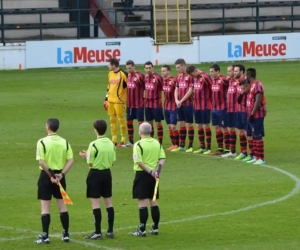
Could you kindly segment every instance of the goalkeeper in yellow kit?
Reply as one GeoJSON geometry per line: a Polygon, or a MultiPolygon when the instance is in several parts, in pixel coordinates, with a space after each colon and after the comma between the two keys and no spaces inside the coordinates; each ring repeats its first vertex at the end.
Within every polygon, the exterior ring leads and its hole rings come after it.
{"type": "Polygon", "coordinates": [[[127,90],[127,73],[123,71],[123,70],[119,68],[119,62],[117,59],[113,58],[109,60],[109,65],[108,82],[107,93],[105,98],[104,105],[105,110],[107,110],[110,117],[110,125],[111,129],[112,141],[117,147],[125,147],[126,133],[126,122],[125,118],[126,112],[127,90]],[[120,127],[121,138],[121,142],[117,145],[117,120],[118,120],[120,127]]]}

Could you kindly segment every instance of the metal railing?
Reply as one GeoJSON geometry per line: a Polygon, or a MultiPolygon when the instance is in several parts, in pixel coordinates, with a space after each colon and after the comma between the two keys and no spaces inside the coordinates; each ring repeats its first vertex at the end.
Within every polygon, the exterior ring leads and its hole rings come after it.
{"type": "MultiPolygon", "coordinates": [[[[0,27],[0,31],[1,37],[0,42],[4,43],[12,41],[38,40],[76,38],[79,39],[83,38],[100,37],[99,27],[103,30],[111,29],[109,37],[114,37],[137,36],[137,34],[131,34],[128,30],[132,31],[144,28],[148,32],[146,36],[153,36],[154,27],[153,10],[152,5],[144,6],[134,6],[133,12],[137,13],[141,12],[145,13],[149,13],[147,20],[138,20],[134,19],[139,15],[131,16],[125,13],[127,7],[106,8],[101,6],[104,2],[103,0],[97,0],[99,9],[80,8],[79,0],[73,1],[73,7],[52,8],[12,9],[5,9],[4,0],[0,0],[0,18],[1,22],[0,27]],[[52,20],[47,22],[45,16],[47,14],[60,14],[65,13],[69,22],[64,22],[52,20]],[[26,19],[19,18],[20,22],[15,21],[13,22],[7,21],[10,16],[14,16],[13,20],[17,20],[19,15],[29,16],[37,14],[38,18],[34,23],[26,23],[26,19]],[[60,29],[64,30],[66,35],[53,36],[53,30],[58,30],[60,29]],[[28,35],[17,38],[18,34],[10,35],[13,32],[26,33],[22,30],[28,30],[28,35]],[[89,19],[92,12],[96,13],[92,24],[89,19]],[[34,30],[35,30],[34,36],[29,34],[34,30]],[[52,33],[47,31],[51,29],[52,33]],[[104,14],[106,18],[102,18],[104,14]]],[[[218,18],[210,18],[192,17],[192,28],[197,25],[208,24],[220,24],[221,30],[217,33],[228,34],[226,24],[230,24],[246,22],[255,23],[256,28],[251,31],[253,33],[261,33],[260,26],[260,22],[282,21],[290,23],[289,27],[285,28],[284,32],[293,32],[300,29],[300,27],[295,27],[295,21],[300,20],[300,15],[295,15],[295,7],[300,5],[300,1],[277,2],[263,2],[256,0],[256,3],[222,4],[191,4],[191,10],[208,10],[218,9],[222,11],[222,15],[218,18]],[[274,7],[279,8],[286,7],[290,7],[290,14],[283,16],[264,16],[260,15],[260,9],[266,7],[274,7]],[[232,9],[242,9],[245,8],[252,8],[253,12],[253,16],[233,17],[227,17],[226,10],[232,9]]],[[[236,30],[235,33],[244,33],[244,29],[240,31],[236,30]]],[[[273,32],[277,32],[275,28],[273,32]]],[[[210,32],[212,34],[218,32],[210,32]]],[[[103,37],[107,37],[106,33],[103,37]]]]}

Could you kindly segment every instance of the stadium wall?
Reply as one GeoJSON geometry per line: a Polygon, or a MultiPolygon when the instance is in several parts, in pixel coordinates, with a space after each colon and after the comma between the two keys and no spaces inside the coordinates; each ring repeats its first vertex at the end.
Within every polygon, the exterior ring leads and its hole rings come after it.
{"type": "Polygon", "coordinates": [[[175,60],[182,57],[189,63],[194,64],[210,62],[251,61],[282,60],[293,60],[300,59],[300,53],[298,42],[300,39],[300,33],[281,33],[278,34],[238,35],[194,37],[191,44],[185,44],[155,45],[153,40],[149,37],[141,38],[131,38],[109,39],[41,41],[29,41],[24,44],[7,44],[4,46],[0,46],[0,69],[19,69],[52,68],[87,67],[96,66],[106,66],[108,59],[114,57],[119,59],[123,66],[128,59],[134,60],[136,64],[143,64],[149,60],[156,64],[174,64],[175,60]]]}

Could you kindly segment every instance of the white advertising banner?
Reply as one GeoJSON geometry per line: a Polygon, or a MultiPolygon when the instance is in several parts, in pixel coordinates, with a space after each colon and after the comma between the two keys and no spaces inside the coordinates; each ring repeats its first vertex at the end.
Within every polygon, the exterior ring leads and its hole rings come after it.
{"type": "Polygon", "coordinates": [[[26,68],[49,68],[76,67],[99,66],[106,66],[109,59],[112,58],[118,58],[121,64],[125,64],[127,60],[132,60],[137,64],[143,64],[151,58],[151,49],[152,45],[150,36],[145,38],[132,38],[110,39],[75,40],[35,41],[26,42],[26,68]]]}
{"type": "Polygon", "coordinates": [[[300,50],[298,44],[300,40],[300,33],[279,33],[277,34],[263,34],[241,35],[207,36],[200,36],[200,48],[199,50],[201,63],[206,62],[236,61],[256,61],[269,60],[292,59],[296,59],[300,58],[300,50]]]}

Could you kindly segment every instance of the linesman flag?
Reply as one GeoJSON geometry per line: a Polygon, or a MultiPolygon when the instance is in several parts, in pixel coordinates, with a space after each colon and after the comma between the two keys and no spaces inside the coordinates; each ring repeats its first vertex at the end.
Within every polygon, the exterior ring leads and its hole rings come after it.
{"type": "Polygon", "coordinates": [[[73,203],[71,199],[69,197],[64,189],[60,183],[59,181],[58,183],[61,194],[63,198],[64,203],[66,204],[73,205],[73,203]]]}
{"type": "MultiPolygon", "coordinates": [[[[67,194],[63,187],[62,186],[60,182],[59,181],[57,185],[59,186],[60,192],[62,196],[64,203],[65,204],[73,205],[73,203],[70,198],[67,194]]],[[[48,168],[50,169],[48,169],[52,176],[52,177],[56,179],[55,173],[54,173],[52,169],[48,168]]]]}

